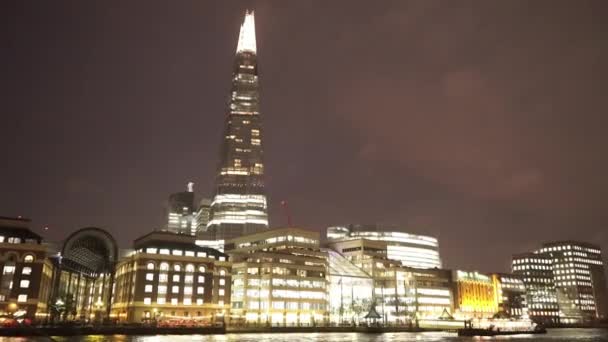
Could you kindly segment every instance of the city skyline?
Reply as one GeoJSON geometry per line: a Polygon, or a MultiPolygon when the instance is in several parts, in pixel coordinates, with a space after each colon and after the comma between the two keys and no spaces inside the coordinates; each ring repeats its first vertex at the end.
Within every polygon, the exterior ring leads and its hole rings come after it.
{"type": "Polygon", "coordinates": [[[330,226],[349,223],[393,223],[409,232],[437,236],[446,268],[508,271],[511,254],[532,249],[540,241],[582,238],[608,249],[604,197],[606,193],[603,125],[601,80],[608,70],[598,14],[603,3],[572,9],[563,2],[551,6],[544,25],[537,28],[535,16],[543,6],[508,4],[475,4],[472,14],[457,5],[386,3],[379,8],[330,4],[321,18],[315,3],[290,6],[267,2],[234,3],[218,7],[190,2],[169,8],[150,2],[141,13],[138,4],[125,4],[114,12],[96,4],[60,5],[12,8],[5,11],[14,49],[0,59],[10,67],[1,88],[7,95],[8,133],[2,136],[3,155],[10,161],[0,177],[3,214],[32,218],[37,230],[53,241],[85,226],[100,226],[121,237],[120,245],[127,246],[134,237],[163,226],[163,200],[187,181],[195,182],[197,196],[210,196],[217,163],[217,151],[239,23],[246,8],[256,10],[262,79],[263,112],[267,120],[267,174],[271,223],[275,228],[287,224],[279,202],[288,199],[296,225],[321,231],[330,226]],[[522,25],[513,28],[507,15],[518,15],[522,25]]]}

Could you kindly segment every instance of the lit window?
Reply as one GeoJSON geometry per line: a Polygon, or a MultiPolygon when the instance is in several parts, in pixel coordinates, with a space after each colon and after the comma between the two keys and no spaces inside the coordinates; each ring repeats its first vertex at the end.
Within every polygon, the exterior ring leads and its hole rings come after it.
{"type": "Polygon", "coordinates": [[[169,264],[165,262],[164,262],[160,264],[160,270],[164,271],[168,271],[169,269],[169,264]]]}
{"type": "Polygon", "coordinates": [[[222,269],[221,271],[220,269],[219,275],[221,276],[225,276],[226,275],[226,271],[222,269]]]}
{"type": "Polygon", "coordinates": [[[219,300],[218,303],[218,305],[223,306],[224,305],[224,301],[223,300],[219,300]]]}
{"type": "Polygon", "coordinates": [[[146,253],[151,254],[156,254],[157,252],[157,248],[146,248],[146,253]]]}
{"type": "Polygon", "coordinates": [[[23,288],[29,288],[30,282],[29,280],[21,280],[20,283],[20,287],[23,288]]]}
{"type": "Polygon", "coordinates": [[[166,283],[168,280],[168,274],[164,273],[160,273],[162,274],[159,274],[159,282],[162,283],[166,283]]]}
{"type": "Polygon", "coordinates": [[[151,303],[151,298],[149,297],[145,297],[144,300],[144,304],[146,305],[150,305],[151,303]]]}
{"type": "Polygon", "coordinates": [[[183,304],[186,305],[191,305],[192,303],[191,298],[184,298],[183,300],[183,304]]]}
{"type": "Polygon", "coordinates": [[[169,255],[170,253],[169,249],[160,249],[159,253],[163,255],[169,255]]]}
{"type": "Polygon", "coordinates": [[[207,257],[207,254],[204,252],[197,252],[197,257],[207,257]]]}
{"type": "Polygon", "coordinates": [[[225,294],[225,290],[223,289],[219,289],[218,294],[220,296],[224,296],[225,294]]]}
{"type": "Polygon", "coordinates": [[[161,297],[157,298],[157,304],[158,304],[162,305],[166,303],[166,299],[164,297],[161,297]]]}
{"type": "Polygon", "coordinates": [[[226,261],[226,260],[225,256],[221,256],[217,259],[220,261],[226,261]]]}
{"type": "Polygon", "coordinates": [[[185,271],[188,272],[194,272],[195,268],[194,265],[190,264],[186,265],[185,271]]]}
{"type": "Polygon", "coordinates": [[[145,287],[144,292],[149,293],[151,293],[153,290],[153,286],[151,285],[145,285],[145,287]]]}
{"type": "Polygon", "coordinates": [[[181,270],[181,265],[177,264],[175,264],[174,267],[174,271],[176,272],[180,272],[181,270]]]}
{"type": "Polygon", "coordinates": [[[191,286],[187,286],[185,287],[184,288],[184,295],[191,295],[192,293],[192,288],[191,286]]]}
{"type": "Polygon", "coordinates": [[[160,285],[157,287],[158,293],[159,294],[166,294],[167,292],[167,286],[165,285],[160,285]]]}
{"type": "Polygon", "coordinates": [[[219,285],[222,286],[226,285],[225,284],[225,279],[220,279],[219,281],[219,285]]]}
{"type": "Polygon", "coordinates": [[[20,294],[19,296],[18,294],[18,298],[17,301],[20,302],[26,302],[27,300],[27,295],[25,294],[20,294]]]}
{"type": "Polygon", "coordinates": [[[179,286],[172,286],[172,293],[179,293],[179,286]]]}
{"type": "Polygon", "coordinates": [[[146,280],[149,281],[153,281],[154,277],[154,274],[152,273],[147,273],[146,276],[146,280]]]}
{"type": "Polygon", "coordinates": [[[204,287],[200,286],[198,287],[197,288],[197,294],[203,294],[204,292],[204,287]]]}
{"type": "Polygon", "coordinates": [[[147,265],[147,269],[150,270],[154,270],[155,266],[153,262],[149,262],[147,265]]]}
{"type": "Polygon", "coordinates": [[[172,253],[174,255],[181,256],[183,255],[183,251],[181,250],[173,250],[172,253]]]}
{"type": "Polygon", "coordinates": [[[178,303],[178,299],[176,298],[172,298],[171,300],[171,304],[173,305],[177,305],[178,303]]]}
{"type": "Polygon", "coordinates": [[[196,304],[199,305],[203,305],[203,299],[200,299],[200,298],[196,300],[196,304]]]}
{"type": "Polygon", "coordinates": [[[23,275],[30,275],[32,271],[31,267],[23,267],[22,272],[23,275]]]}
{"type": "Polygon", "coordinates": [[[176,274],[175,276],[174,274],[172,278],[173,282],[179,282],[180,280],[180,276],[176,274]]]}
{"type": "Polygon", "coordinates": [[[205,281],[205,280],[204,276],[198,276],[198,282],[200,283],[204,283],[205,281]]]}
{"type": "Polygon", "coordinates": [[[34,260],[34,259],[33,255],[26,255],[24,258],[24,262],[29,263],[29,262],[33,262],[34,260]]]}
{"type": "Polygon", "coordinates": [[[188,284],[194,283],[193,282],[193,276],[191,275],[186,275],[184,278],[184,282],[188,284]]]}
{"type": "Polygon", "coordinates": [[[201,266],[203,265],[199,266],[198,270],[200,271],[198,272],[204,273],[206,270],[205,266],[201,266]]]}

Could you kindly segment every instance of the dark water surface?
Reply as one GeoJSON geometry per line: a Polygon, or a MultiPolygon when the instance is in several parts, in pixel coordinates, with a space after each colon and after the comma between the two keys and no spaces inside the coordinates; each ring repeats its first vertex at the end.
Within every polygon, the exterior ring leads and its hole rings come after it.
{"type": "MultiPolygon", "coordinates": [[[[277,342],[281,341],[298,342],[335,342],[382,342],[415,341],[429,342],[438,341],[469,341],[492,340],[503,341],[507,340],[517,342],[537,341],[542,342],[555,341],[566,342],[570,341],[577,342],[589,342],[608,341],[608,330],[602,329],[552,329],[545,335],[524,335],[476,338],[464,337],[458,337],[453,333],[434,332],[424,333],[396,333],[374,334],[350,333],[304,333],[240,334],[212,335],[174,335],[136,336],[114,335],[109,336],[95,335],[75,337],[55,337],[54,340],[60,342],[184,342],[191,341],[214,342],[277,342]]],[[[0,337],[0,342],[16,342],[49,341],[49,339],[41,337],[27,338],[16,338],[0,337]]]]}

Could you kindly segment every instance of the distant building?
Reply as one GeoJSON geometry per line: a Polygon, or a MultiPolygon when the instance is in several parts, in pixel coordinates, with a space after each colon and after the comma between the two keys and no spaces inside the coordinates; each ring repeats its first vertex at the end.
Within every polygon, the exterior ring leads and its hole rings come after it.
{"type": "Polygon", "coordinates": [[[528,253],[513,255],[512,266],[512,273],[519,276],[522,280],[525,286],[529,318],[539,323],[550,324],[560,323],[560,309],[558,304],[553,272],[553,262],[550,256],[542,254],[528,253]]]}
{"type": "Polygon", "coordinates": [[[194,193],[192,187],[193,183],[189,183],[187,191],[170,194],[166,213],[167,221],[166,230],[173,233],[191,235],[196,235],[197,223],[195,219],[194,198],[194,193]]]}
{"type": "Polygon", "coordinates": [[[591,321],[598,319],[604,319],[608,317],[608,299],[606,287],[606,277],[600,247],[592,244],[574,241],[559,241],[542,244],[544,245],[538,252],[544,255],[548,255],[552,262],[554,280],[562,323],[577,323],[591,321]]]}
{"type": "Polygon", "coordinates": [[[237,324],[264,324],[309,326],[326,324],[329,319],[327,290],[328,286],[328,254],[319,249],[319,233],[297,228],[280,228],[238,237],[226,242],[225,248],[233,262],[232,323],[237,324]]]}
{"type": "Polygon", "coordinates": [[[207,226],[209,222],[210,218],[210,211],[212,202],[209,198],[204,198],[199,201],[199,204],[194,216],[194,221],[196,228],[196,235],[199,236],[207,230],[207,226]]]}
{"type": "Polygon", "coordinates": [[[496,274],[492,274],[492,279],[494,286],[494,291],[498,305],[498,310],[510,317],[517,318],[524,318],[528,317],[528,314],[526,298],[526,290],[525,285],[521,277],[511,274],[498,273],[496,274]]]}
{"type": "Polygon", "coordinates": [[[352,225],[348,226],[327,227],[327,241],[329,246],[342,254],[352,261],[369,258],[385,258],[398,261],[404,266],[418,268],[441,268],[442,264],[439,252],[438,240],[434,237],[411,234],[399,231],[393,227],[386,227],[374,225],[352,225]]]}
{"type": "Polygon", "coordinates": [[[268,228],[267,202],[264,182],[263,137],[258,88],[259,87],[254,12],[246,12],[244,20],[241,26],[234,64],[229,102],[225,119],[225,127],[222,143],[219,166],[217,171],[215,195],[211,207],[211,213],[207,231],[200,238],[204,240],[226,240],[268,228]]]}
{"type": "Polygon", "coordinates": [[[455,317],[465,319],[480,318],[492,318],[498,311],[498,305],[495,292],[495,288],[491,277],[487,275],[476,272],[457,271],[453,271],[454,297],[455,317]]]}
{"type": "Polygon", "coordinates": [[[0,276],[0,315],[7,315],[11,317],[35,319],[39,321],[45,320],[48,316],[49,309],[48,304],[51,286],[52,265],[46,258],[47,249],[42,243],[42,237],[29,229],[30,219],[18,218],[0,217],[0,268],[2,272],[0,276]]]}
{"type": "Polygon", "coordinates": [[[134,251],[131,256],[120,260],[116,266],[115,297],[111,316],[123,322],[156,322],[169,325],[186,322],[193,324],[205,325],[224,320],[229,311],[231,284],[231,265],[227,255],[216,250],[195,245],[193,236],[179,235],[168,232],[153,232],[134,240],[134,251]]]}

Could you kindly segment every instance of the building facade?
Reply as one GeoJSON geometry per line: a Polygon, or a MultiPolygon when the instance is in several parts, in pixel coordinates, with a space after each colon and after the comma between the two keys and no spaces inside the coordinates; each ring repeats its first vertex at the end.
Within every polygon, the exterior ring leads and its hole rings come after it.
{"type": "Polygon", "coordinates": [[[473,319],[492,318],[498,311],[498,306],[497,297],[495,293],[495,288],[491,277],[487,275],[476,272],[459,271],[453,271],[454,291],[454,295],[455,317],[465,319],[473,319]]]}
{"type": "Polygon", "coordinates": [[[268,228],[267,203],[264,182],[263,139],[258,87],[259,87],[256,43],[254,14],[247,12],[240,31],[234,66],[231,91],[225,123],[225,127],[220,156],[220,163],[217,171],[215,196],[211,205],[210,220],[206,231],[201,233],[202,239],[223,241],[268,228]]]}
{"type": "Polygon", "coordinates": [[[29,229],[30,219],[0,217],[0,267],[2,271],[0,281],[0,314],[18,319],[28,319],[42,321],[47,319],[49,310],[48,304],[51,286],[52,265],[46,258],[47,249],[40,236],[29,229]]]}
{"type": "Polygon", "coordinates": [[[526,298],[526,290],[525,285],[521,277],[511,274],[497,273],[492,275],[492,279],[494,286],[494,294],[495,294],[499,312],[506,314],[506,316],[516,318],[527,318],[528,314],[526,298]]]}
{"type": "Polygon", "coordinates": [[[231,285],[231,265],[227,255],[216,250],[195,245],[193,236],[179,235],[167,232],[154,232],[143,236],[134,241],[134,251],[130,256],[119,261],[116,267],[115,293],[111,317],[122,322],[155,322],[160,325],[176,325],[180,324],[197,325],[209,325],[219,321],[224,322],[229,312],[231,285]]]}
{"type": "Polygon", "coordinates": [[[418,268],[441,268],[442,264],[439,252],[438,240],[433,237],[406,233],[398,231],[393,227],[386,227],[375,225],[352,225],[348,226],[327,227],[327,240],[330,247],[351,259],[366,258],[385,258],[398,261],[404,266],[418,268]]]}
{"type": "Polygon", "coordinates": [[[195,235],[197,230],[196,213],[194,206],[194,194],[192,186],[194,184],[189,182],[187,191],[171,194],[169,197],[167,209],[167,221],[166,230],[175,233],[180,234],[195,235]]]}
{"type": "Polygon", "coordinates": [[[549,257],[552,261],[553,275],[562,323],[582,323],[607,318],[608,302],[605,271],[600,247],[592,244],[573,241],[559,241],[544,244],[538,252],[549,257]]]}
{"type": "Polygon", "coordinates": [[[229,240],[225,247],[233,262],[232,318],[234,324],[275,325],[288,326],[310,326],[327,324],[329,317],[329,304],[327,296],[328,284],[328,255],[319,248],[319,233],[296,228],[282,228],[252,234],[229,240]]]}
{"type": "Polygon", "coordinates": [[[553,267],[553,262],[550,256],[541,254],[531,253],[513,255],[512,266],[512,273],[520,277],[524,283],[526,290],[526,301],[530,318],[538,323],[549,324],[560,323],[560,309],[558,303],[556,290],[554,282],[553,267]]]}

